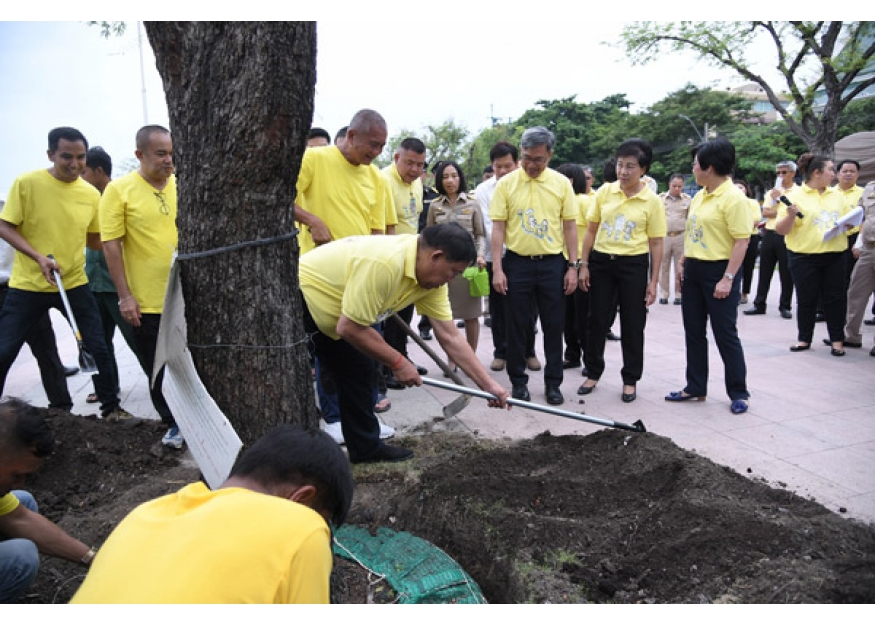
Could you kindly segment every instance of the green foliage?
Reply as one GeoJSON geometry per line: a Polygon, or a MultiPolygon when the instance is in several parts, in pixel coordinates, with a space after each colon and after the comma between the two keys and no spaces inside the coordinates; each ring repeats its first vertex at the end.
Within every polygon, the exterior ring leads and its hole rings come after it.
{"type": "Polygon", "coordinates": [[[114,36],[120,36],[124,34],[127,25],[126,22],[120,21],[112,22],[114,21],[88,21],[85,23],[89,26],[98,26],[101,30],[101,36],[107,39],[114,36]]]}
{"type": "Polygon", "coordinates": [[[875,72],[868,73],[875,51],[875,28],[871,22],[792,22],[751,21],[747,22],[635,22],[625,27],[621,35],[621,45],[634,64],[645,64],[669,51],[691,51],[697,53],[706,64],[731,70],[762,87],[770,101],[784,118],[792,132],[800,138],[811,151],[831,154],[836,138],[837,123],[842,111],[856,95],[875,83],[875,72]],[[753,70],[746,55],[758,37],[771,42],[775,51],[776,68],[783,78],[784,85],[772,86],[753,70]],[[792,102],[792,106],[786,105],[779,96],[779,91],[786,91],[792,102]]]}
{"type": "Polygon", "coordinates": [[[473,151],[473,147],[469,137],[469,132],[465,126],[457,124],[452,117],[438,125],[429,125],[422,128],[418,131],[403,129],[389,139],[383,153],[375,162],[379,167],[383,167],[391,163],[397,146],[407,137],[416,137],[423,141],[426,146],[426,155],[427,161],[430,165],[435,163],[439,160],[452,160],[458,162],[470,179],[469,167],[473,151]]]}
{"type": "Polygon", "coordinates": [[[851,102],[842,112],[839,122],[837,137],[840,139],[855,133],[875,130],[875,97],[869,97],[851,102]]]}
{"type": "Polygon", "coordinates": [[[744,179],[752,186],[759,186],[764,189],[771,188],[774,182],[775,163],[788,159],[794,160],[806,150],[806,146],[787,126],[783,121],[765,125],[746,124],[741,126],[728,137],[736,148],[736,156],[737,162],[735,176],[744,179]]]}

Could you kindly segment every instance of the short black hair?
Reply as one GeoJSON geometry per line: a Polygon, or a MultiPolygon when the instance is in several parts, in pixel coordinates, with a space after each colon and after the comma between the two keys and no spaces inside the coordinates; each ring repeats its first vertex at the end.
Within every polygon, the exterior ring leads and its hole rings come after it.
{"type": "Polygon", "coordinates": [[[635,157],[642,168],[647,172],[652,162],[653,155],[651,144],[645,140],[637,137],[624,141],[617,149],[615,155],[618,160],[621,157],[635,157]]]}
{"type": "Polygon", "coordinates": [[[420,234],[420,238],[427,248],[439,250],[443,252],[449,262],[464,262],[469,266],[473,264],[477,257],[477,252],[472,235],[456,222],[431,225],[425,228],[420,234]]]}
{"type": "Polygon", "coordinates": [[[581,165],[572,163],[565,163],[560,165],[556,169],[556,171],[570,179],[573,189],[575,194],[582,194],[586,193],[586,186],[587,186],[585,170],[581,165]]]}
{"type": "Polygon", "coordinates": [[[146,125],[139,129],[136,135],[135,140],[136,148],[141,151],[146,148],[151,138],[152,134],[158,133],[170,135],[170,131],[162,126],[158,125],[146,125]]]}
{"type": "Polygon", "coordinates": [[[618,180],[616,172],[617,160],[616,158],[612,158],[605,161],[603,165],[602,175],[604,183],[610,183],[615,182],[618,180]]]}
{"type": "Polygon", "coordinates": [[[730,141],[724,137],[718,137],[701,143],[693,148],[693,156],[697,159],[700,169],[707,170],[710,166],[718,176],[727,176],[731,175],[735,167],[736,161],[736,157],[734,145],[730,141]]]}
{"type": "Polygon", "coordinates": [[[491,163],[510,154],[514,162],[519,161],[519,152],[517,147],[511,143],[506,141],[498,141],[491,149],[489,155],[491,163]]]}
{"type": "Polygon", "coordinates": [[[339,139],[344,139],[347,135],[347,133],[349,126],[345,126],[340,129],[339,129],[335,135],[334,141],[335,145],[339,139]]]}
{"type": "Polygon", "coordinates": [[[0,451],[10,450],[30,450],[37,458],[44,458],[53,452],[55,445],[55,439],[44,417],[47,409],[37,408],[18,398],[10,397],[0,401],[0,451]]]}
{"type": "Polygon", "coordinates": [[[92,169],[101,168],[107,176],[111,178],[112,172],[112,161],[110,156],[101,146],[94,146],[87,151],[86,158],[86,166],[92,169]]]}
{"type": "Polygon", "coordinates": [[[845,164],[851,164],[855,166],[858,172],[860,171],[861,167],[860,163],[858,161],[851,159],[844,159],[836,164],[836,172],[840,171],[845,164]]]}
{"type": "Polygon", "coordinates": [[[308,135],[308,140],[313,138],[320,137],[324,138],[330,145],[331,141],[331,136],[324,128],[314,127],[309,130],[308,135]]]}
{"type": "Polygon", "coordinates": [[[411,151],[417,154],[425,154],[426,148],[424,142],[417,138],[413,137],[408,137],[401,141],[398,147],[400,149],[411,151]]]}
{"type": "Polygon", "coordinates": [[[491,164],[486,166],[485,166],[483,170],[483,174],[492,173],[494,173],[494,169],[492,165],[491,164]]]}
{"type": "Polygon", "coordinates": [[[671,174],[669,178],[669,183],[676,179],[680,179],[683,182],[687,181],[686,180],[686,176],[681,173],[678,172],[671,174]]]}
{"type": "Polygon", "coordinates": [[[440,161],[435,170],[433,170],[435,178],[435,188],[440,194],[446,196],[446,192],[442,180],[443,173],[447,167],[451,166],[455,168],[460,178],[458,193],[467,192],[467,185],[464,173],[459,165],[453,161],[440,161]]]}
{"type": "Polygon", "coordinates": [[[70,127],[59,127],[51,130],[48,134],[48,149],[52,152],[57,151],[60,139],[63,139],[72,142],[82,141],[87,151],[88,147],[88,142],[84,135],[77,129],[70,127]]]}
{"type": "Polygon", "coordinates": [[[317,429],[305,429],[297,425],[283,424],[270,429],[239,457],[230,473],[230,477],[248,477],[270,488],[285,484],[312,485],[317,489],[316,505],[330,512],[332,523],[337,527],[345,521],[352,501],[354,485],[349,462],[338,444],[326,433],[317,429]]]}

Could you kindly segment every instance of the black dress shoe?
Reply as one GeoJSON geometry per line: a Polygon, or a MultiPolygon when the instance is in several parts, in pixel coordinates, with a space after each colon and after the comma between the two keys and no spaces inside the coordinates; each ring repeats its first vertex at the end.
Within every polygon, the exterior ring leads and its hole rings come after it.
{"type": "Polygon", "coordinates": [[[559,405],[564,403],[564,398],[561,392],[557,386],[548,385],[545,390],[545,394],[546,398],[548,404],[553,405],[559,405]]]}
{"type": "Polygon", "coordinates": [[[758,307],[754,306],[754,307],[744,310],[742,314],[749,315],[763,315],[767,312],[764,307],[758,307]]]}
{"type": "Polygon", "coordinates": [[[581,361],[575,361],[563,360],[563,369],[566,369],[575,368],[581,365],[581,361]]]}
{"type": "Polygon", "coordinates": [[[394,446],[385,444],[381,444],[377,451],[370,455],[364,458],[349,459],[353,463],[397,462],[405,461],[414,457],[414,451],[398,446],[394,446]]]}
{"type": "Polygon", "coordinates": [[[526,385],[524,384],[519,384],[517,385],[513,385],[512,390],[512,398],[523,401],[530,401],[531,397],[526,385]]]}
{"type": "Polygon", "coordinates": [[[617,335],[611,331],[610,331],[606,334],[606,338],[607,340],[616,341],[620,341],[621,339],[620,335],[617,335]]]}
{"type": "Polygon", "coordinates": [[[68,377],[75,375],[80,371],[79,367],[65,366],[64,367],[65,376],[68,377]]]}
{"type": "Polygon", "coordinates": [[[425,329],[420,330],[419,334],[422,339],[427,341],[432,339],[431,330],[427,328],[425,329]]]}
{"type": "Polygon", "coordinates": [[[634,401],[637,397],[637,390],[633,385],[633,391],[630,393],[623,392],[621,395],[621,400],[625,403],[630,403],[634,401]]]}
{"type": "MultiPolygon", "coordinates": [[[[845,340],[844,339],[843,344],[844,347],[857,348],[862,348],[862,343],[853,342],[845,340]]],[[[828,339],[823,339],[823,344],[827,346],[832,346],[832,342],[828,339]]]]}
{"type": "Polygon", "coordinates": [[[682,299],[680,298],[675,298],[673,302],[674,305],[681,305],[682,303],[682,299]]]}
{"type": "Polygon", "coordinates": [[[865,319],[863,323],[866,325],[871,325],[869,326],[875,325],[875,316],[874,316],[870,319],[865,319]]]}
{"type": "Polygon", "coordinates": [[[788,309],[780,309],[780,316],[785,319],[792,319],[792,312],[788,309]]]}
{"type": "Polygon", "coordinates": [[[659,300],[659,304],[663,305],[667,305],[668,303],[668,299],[666,298],[660,298],[659,300]]]}
{"type": "Polygon", "coordinates": [[[466,321],[462,320],[456,323],[457,328],[464,328],[465,326],[465,322],[466,321]]]}
{"type": "Polygon", "coordinates": [[[597,385],[588,386],[584,383],[578,388],[577,393],[579,395],[587,395],[592,393],[596,386],[597,385]]]}
{"type": "Polygon", "coordinates": [[[817,312],[815,315],[815,322],[824,322],[825,320],[825,314],[822,312],[817,312]]]}

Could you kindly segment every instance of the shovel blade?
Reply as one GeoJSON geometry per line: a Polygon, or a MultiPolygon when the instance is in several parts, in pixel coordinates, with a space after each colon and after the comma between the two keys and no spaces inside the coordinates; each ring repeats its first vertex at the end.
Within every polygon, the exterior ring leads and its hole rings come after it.
{"type": "Polygon", "coordinates": [[[450,418],[455,416],[468,406],[471,399],[471,395],[460,395],[449,404],[445,405],[442,410],[444,418],[450,418]]]}
{"type": "Polygon", "coordinates": [[[79,348],[79,366],[82,373],[98,373],[96,362],[93,357],[87,350],[80,341],[79,348]]]}

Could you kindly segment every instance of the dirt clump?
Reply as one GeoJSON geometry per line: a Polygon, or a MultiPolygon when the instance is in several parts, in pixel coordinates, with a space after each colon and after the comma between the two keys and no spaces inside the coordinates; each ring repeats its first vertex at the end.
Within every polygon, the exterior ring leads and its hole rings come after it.
{"type": "MultiPolygon", "coordinates": [[[[413,462],[355,467],[356,494],[349,522],[375,531],[380,526],[413,533],[447,552],[475,579],[491,603],[717,603],[872,603],[875,599],[875,527],[843,518],[814,502],[737,474],[654,434],[604,430],[588,436],[553,436],[547,433],[526,441],[487,442],[466,434],[436,433],[404,439],[418,453],[413,462]]],[[[136,504],[176,490],[200,476],[189,455],[164,449],[158,442],[164,430],[159,423],[111,424],[98,420],[52,412],[50,419],[59,447],[28,484],[44,514],[86,543],[98,545],[136,504]]],[[[332,601],[339,603],[387,603],[398,599],[388,587],[354,564],[338,559],[332,581],[332,601]]],[[[36,603],[67,602],[83,579],[82,567],[45,557],[40,573],[25,601],[36,603]]]]}

